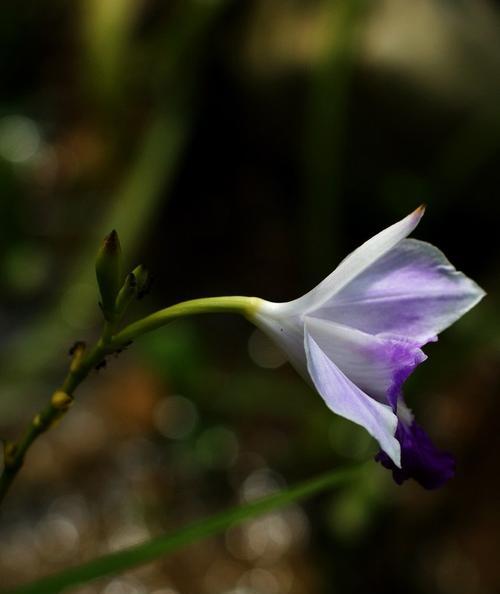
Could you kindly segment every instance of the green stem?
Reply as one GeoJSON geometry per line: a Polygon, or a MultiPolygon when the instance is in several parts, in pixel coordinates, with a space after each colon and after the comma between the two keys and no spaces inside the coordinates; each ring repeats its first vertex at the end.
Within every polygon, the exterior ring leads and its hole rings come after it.
{"type": "MultiPolygon", "coordinates": [[[[261,301],[257,298],[237,296],[202,298],[180,303],[154,313],[128,326],[117,334],[114,334],[115,327],[119,320],[114,320],[105,324],[100,338],[94,347],[79,360],[77,365],[72,364],[64,381],[58,391],[67,395],[71,400],[76,389],[94,367],[103,360],[105,356],[136,337],[160,327],[176,318],[195,314],[215,312],[232,312],[251,317],[257,310],[261,301]]],[[[4,468],[0,478],[0,504],[4,498],[23,464],[25,456],[34,441],[64,415],[67,409],[52,399],[50,403],[33,418],[24,435],[17,443],[10,443],[5,447],[4,468]]]]}
{"type": "Polygon", "coordinates": [[[62,405],[54,396],[46,407],[34,416],[23,436],[17,443],[6,444],[4,451],[4,467],[0,479],[0,503],[3,501],[11,485],[23,465],[26,454],[34,441],[64,415],[69,407],[75,390],[91,371],[109,352],[113,350],[110,344],[113,326],[106,322],[101,337],[93,348],[83,356],[77,365],[72,364],[68,373],[60,388],[55,394],[62,393],[68,396],[67,405],[62,405]]]}
{"type": "Polygon", "coordinates": [[[112,344],[115,348],[134,339],[143,334],[149,332],[158,328],[177,318],[198,314],[216,312],[226,312],[237,313],[249,318],[257,311],[261,300],[255,297],[233,296],[221,297],[203,298],[185,301],[156,312],[140,320],[129,325],[113,337],[112,344]]]}

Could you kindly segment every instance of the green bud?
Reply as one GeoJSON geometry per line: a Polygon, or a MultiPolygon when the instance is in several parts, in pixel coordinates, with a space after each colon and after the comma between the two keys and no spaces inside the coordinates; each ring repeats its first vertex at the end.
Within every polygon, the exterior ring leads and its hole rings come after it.
{"type": "Polygon", "coordinates": [[[137,289],[136,293],[138,299],[142,299],[149,291],[151,284],[151,276],[147,268],[142,265],[138,265],[133,271],[133,275],[135,276],[137,283],[137,289]]]}
{"type": "Polygon", "coordinates": [[[97,254],[96,261],[96,275],[101,297],[101,306],[105,317],[108,321],[113,318],[115,311],[115,301],[122,283],[122,259],[121,248],[117,232],[114,229],[104,240],[102,245],[97,254]]]}
{"type": "Polygon", "coordinates": [[[121,317],[123,315],[131,301],[137,294],[137,281],[135,276],[133,272],[128,274],[122,287],[120,290],[116,299],[115,311],[117,317],[121,317]]]}
{"type": "Polygon", "coordinates": [[[9,467],[14,466],[16,462],[16,455],[18,450],[18,446],[13,442],[7,440],[4,444],[4,466],[9,467]]]}
{"type": "Polygon", "coordinates": [[[54,393],[51,398],[51,404],[53,408],[60,412],[65,412],[69,408],[73,401],[73,397],[63,391],[59,390],[54,393]]]}

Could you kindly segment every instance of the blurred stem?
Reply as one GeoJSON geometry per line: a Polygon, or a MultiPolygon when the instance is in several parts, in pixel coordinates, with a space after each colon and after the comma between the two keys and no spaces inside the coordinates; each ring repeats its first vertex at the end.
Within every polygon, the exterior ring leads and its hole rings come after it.
{"type": "Polygon", "coordinates": [[[303,217],[306,247],[304,269],[313,281],[329,267],[341,232],[337,208],[342,186],[343,151],[346,134],[350,85],[361,18],[366,7],[366,0],[327,0],[328,42],[312,73],[304,135],[305,197],[303,217]]]}
{"type": "Polygon", "coordinates": [[[113,337],[112,343],[116,348],[134,339],[138,336],[156,329],[166,324],[176,318],[205,313],[220,312],[226,312],[237,313],[249,317],[256,311],[261,300],[255,297],[233,296],[226,296],[224,297],[202,298],[183,302],[156,312],[138,321],[131,324],[113,337]]]}
{"type": "Polygon", "coordinates": [[[130,0],[81,0],[81,13],[82,39],[85,50],[84,54],[85,64],[85,82],[92,91],[92,96],[100,100],[101,104],[107,106],[109,112],[121,107],[122,101],[116,99],[124,90],[124,74],[130,50],[130,40],[136,20],[141,8],[140,3],[130,0]]]}

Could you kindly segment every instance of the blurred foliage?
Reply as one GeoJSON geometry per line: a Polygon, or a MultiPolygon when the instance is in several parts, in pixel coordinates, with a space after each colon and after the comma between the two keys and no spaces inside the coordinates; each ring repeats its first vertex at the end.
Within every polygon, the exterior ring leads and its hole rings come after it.
{"type": "MultiPolygon", "coordinates": [[[[0,181],[0,282],[1,286],[0,437],[13,438],[61,378],[72,341],[94,336],[100,320],[92,261],[101,238],[117,227],[129,266],[144,262],[156,277],[152,294],[135,306],[134,316],[185,298],[221,294],[253,294],[280,301],[294,298],[317,282],[359,243],[425,201],[430,205],[417,236],[438,245],[454,263],[487,289],[489,298],[427,349],[430,359],[408,381],[407,400],[439,445],[456,453],[459,474],[443,491],[428,494],[410,483],[399,489],[376,463],[351,488],[272,515],[129,574],[72,592],[83,594],[212,594],[379,593],[494,594],[500,587],[496,550],[500,519],[496,500],[500,367],[497,225],[500,145],[500,17],[494,0],[377,0],[240,0],[142,0],[81,0],[77,3],[4,0],[1,10],[0,181]]],[[[139,340],[82,389],[70,415],[36,445],[0,517],[0,582],[5,588],[169,531],[254,494],[262,494],[351,460],[369,460],[376,448],[361,429],[333,416],[264,338],[239,319],[216,316],[180,321],[139,340]]]]}

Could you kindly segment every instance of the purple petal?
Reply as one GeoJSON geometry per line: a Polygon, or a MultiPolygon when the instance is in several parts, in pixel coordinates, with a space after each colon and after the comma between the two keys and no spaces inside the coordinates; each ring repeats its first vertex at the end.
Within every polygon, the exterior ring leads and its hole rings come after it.
{"type": "Polygon", "coordinates": [[[385,467],[391,470],[396,483],[401,484],[406,480],[412,478],[418,482],[426,489],[435,489],[440,487],[455,475],[455,461],[452,455],[437,449],[423,429],[413,421],[408,425],[400,419],[397,427],[396,436],[401,446],[401,468],[397,467],[386,452],[382,450],[377,455],[375,459],[385,467]]]}
{"type": "Polygon", "coordinates": [[[395,411],[403,383],[414,369],[426,359],[426,355],[412,342],[370,335],[355,329],[328,321],[311,317],[305,317],[305,327],[323,351],[347,377],[363,391],[381,402],[390,404],[395,411]]]}
{"type": "Polygon", "coordinates": [[[367,333],[407,337],[420,345],[435,339],[436,335],[454,322],[476,304],[484,296],[485,292],[470,279],[455,269],[438,249],[427,243],[406,238],[354,279],[312,315],[326,318],[345,325],[354,327],[367,333]]]}
{"type": "Polygon", "coordinates": [[[397,425],[397,418],[390,406],[381,403],[366,394],[344,375],[321,348],[306,327],[305,338],[305,346],[309,373],[317,390],[332,411],[362,426],[377,440],[392,462],[397,466],[400,462],[400,444],[394,436],[397,425]]]}

